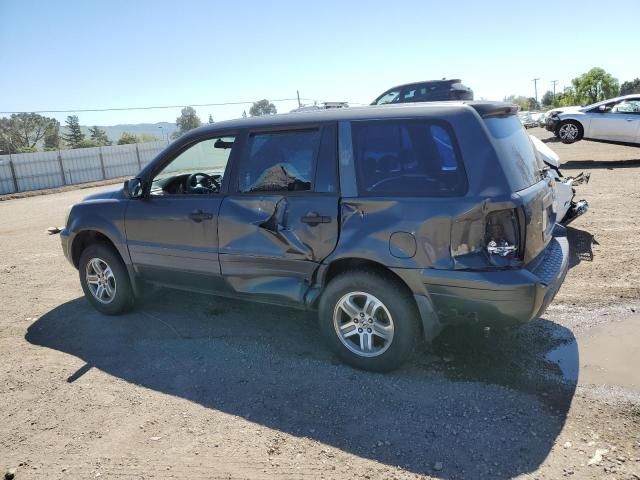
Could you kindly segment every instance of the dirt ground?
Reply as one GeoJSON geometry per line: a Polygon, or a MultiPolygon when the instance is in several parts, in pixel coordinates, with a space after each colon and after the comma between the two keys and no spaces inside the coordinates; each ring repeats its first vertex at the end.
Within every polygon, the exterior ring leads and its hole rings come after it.
{"type": "Polygon", "coordinates": [[[117,318],[99,315],[84,301],[75,270],[64,260],[57,237],[47,237],[46,227],[63,224],[67,206],[98,189],[76,190],[0,202],[0,469],[16,468],[15,479],[56,478],[375,479],[436,478],[440,479],[513,478],[640,479],[640,259],[640,149],[584,142],[569,146],[553,142],[542,129],[532,129],[562,156],[565,175],[591,170],[591,183],[579,188],[579,196],[590,200],[591,210],[571,226],[572,268],[557,298],[545,316],[511,332],[495,332],[487,338],[469,329],[447,331],[431,346],[423,346],[409,366],[385,376],[357,371],[340,364],[322,345],[313,314],[163,290],[145,297],[133,312],[117,318]]]}

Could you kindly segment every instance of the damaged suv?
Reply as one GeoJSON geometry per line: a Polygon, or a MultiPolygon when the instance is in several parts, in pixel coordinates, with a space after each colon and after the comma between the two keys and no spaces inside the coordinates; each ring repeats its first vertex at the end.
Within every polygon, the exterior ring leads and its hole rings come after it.
{"type": "Polygon", "coordinates": [[[557,225],[552,182],[518,119],[515,105],[482,102],[448,102],[342,109],[268,116],[221,122],[195,129],[172,143],[123,188],[93,195],[73,206],[60,236],[65,256],[77,268],[87,300],[103,314],[118,314],[130,308],[146,283],[315,310],[327,342],[344,361],[359,368],[385,372],[397,367],[410,356],[418,339],[432,340],[444,326],[461,323],[486,326],[523,323],[541,314],[557,292],[568,269],[568,246],[563,227],[557,225]]]}

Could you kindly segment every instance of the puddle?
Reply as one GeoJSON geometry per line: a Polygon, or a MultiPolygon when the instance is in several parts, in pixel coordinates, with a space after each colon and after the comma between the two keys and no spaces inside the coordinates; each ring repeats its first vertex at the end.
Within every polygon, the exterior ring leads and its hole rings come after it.
{"type": "Polygon", "coordinates": [[[579,364],[579,356],[577,343],[572,341],[561,345],[548,352],[545,356],[546,360],[559,366],[565,381],[575,384],[577,384],[578,376],[580,367],[579,364]]]}

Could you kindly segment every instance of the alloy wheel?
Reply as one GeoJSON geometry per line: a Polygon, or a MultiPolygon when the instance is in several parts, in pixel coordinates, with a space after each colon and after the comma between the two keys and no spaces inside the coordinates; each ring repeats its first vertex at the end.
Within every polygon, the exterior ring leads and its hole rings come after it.
{"type": "Polygon", "coordinates": [[[566,123],[560,127],[559,131],[559,135],[562,140],[575,140],[577,137],[579,132],[578,128],[575,124],[571,123],[566,123]]]}
{"type": "Polygon", "coordinates": [[[115,297],[116,293],[116,279],[110,266],[102,258],[91,258],[87,264],[85,275],[87,285],[91,293],[95,299],[102,303],[107,304],[111,303],[115,297]]]}
{"type": "Polygon", "coordinates": [[[343,345],[352,352],[363,357],[374,357],[382,354],[390,347],[394,336],[394,324],[391,314],[384,304],[373,295],[363,292],[350,292],[343,296],[335,305],[333,319],[335,331],[343,345]]]}

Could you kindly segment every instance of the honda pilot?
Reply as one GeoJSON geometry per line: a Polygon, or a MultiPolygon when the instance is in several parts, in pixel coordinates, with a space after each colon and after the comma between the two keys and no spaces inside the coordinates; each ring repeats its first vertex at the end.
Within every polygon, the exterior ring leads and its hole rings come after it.
{"type": "Polygon", "coordinates": [[[102,314],[115,315],[130,309],[147,284],[151,284],[317,311],[321,329],[330,347],[349,365],[384,372],[396,368],[410,356],[418,339],[432,340],[447,325],[474,324],[479,326],[516,325],[541,315],[557,293],[568,268],[568,246],[563,227],[556,224],[552,182],[517,117],[517,106],[486,102],[447,102],[350,108],[255,117],[216,123],[193,130],[173,142],[122,188],[92,195],[72,207],[60,236],[65,256],[78,270],[85,297],[102,314]]]}

